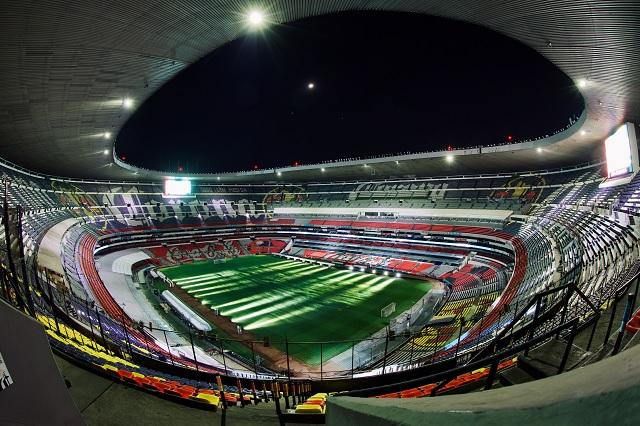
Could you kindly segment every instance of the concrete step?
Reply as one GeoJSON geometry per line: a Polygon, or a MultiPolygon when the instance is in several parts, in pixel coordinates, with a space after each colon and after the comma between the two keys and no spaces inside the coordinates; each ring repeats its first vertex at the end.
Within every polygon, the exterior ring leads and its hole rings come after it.
{"type": "Polygon", "coordinates": [[[533,376],[529,374],[524,370],[518,367],[513,367],[503,372],[499,373],[498,377],[499,383],[504,386],[508,386],[530,382],[536,380],[533,376]]]}
{"type": "Polygon", "coordinates": [[[551,364],[544,360],[527,356],[522,355],[518,357],[518,367],[529,375],[536,380],[552,376],[557,374],[558,370],[558,365],[551,364]]]}
{"type": "MultiPolygon", "coordinates": [[[[551,376],[556,375],[561,364],[567,346],[566,342],[553,339],[552,340],[530,352],[527,356],[522,355],[518,357],[518,366],[523,370],[536,379],[539,379],[551,376]]],[[[573,345],[570,349],[566,367],[573,365],[580,360],[585,351],[573,345]]]]}

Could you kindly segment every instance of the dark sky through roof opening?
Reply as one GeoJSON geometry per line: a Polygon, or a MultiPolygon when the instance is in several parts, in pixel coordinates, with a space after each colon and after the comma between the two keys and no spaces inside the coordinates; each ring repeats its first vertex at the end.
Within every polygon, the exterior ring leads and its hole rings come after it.
{"type": "Polygon", "coordinates": [[[535,51],[500,34],[469,24],[416,14],[380,12],[352,12],[311,18],[250,33],[216,50],[178,75],[141,105],[121,130],[116,141],[117,152],[133,165],[176,172],[180,166],[186,172],[219,172],[313,163],[334,159],[444,149],[448,146],[461,147],[520,141],[548,134],[567,125],[570,118],[580,114],[583,107],[581,96],[571,80],[535,51]]]}

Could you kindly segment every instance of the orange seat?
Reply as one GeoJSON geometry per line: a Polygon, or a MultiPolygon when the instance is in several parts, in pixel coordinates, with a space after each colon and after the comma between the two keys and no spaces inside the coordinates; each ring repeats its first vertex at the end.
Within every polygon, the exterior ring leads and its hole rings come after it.
{"type": "Polygon", "coordinates": [[[117,374],[121,377],[133,378],[133,374],[129,371],[125,370],[120,370],[120,368],[117,372],[117,374]]]}
{"type": "Polygon", "coordinates": [[[180,387],[176,387],[172,389],[169,389],[168,391],[176,393],[180,396],[184,398],[192,397],[195,393],[195,388],[188,386],[182,386],[180,387]]]}
{"type": "Polygon", "coordinates": [[[225,393],[225,401],[232,403],[237,403],[238,399],[235,396],[225,393]]]}

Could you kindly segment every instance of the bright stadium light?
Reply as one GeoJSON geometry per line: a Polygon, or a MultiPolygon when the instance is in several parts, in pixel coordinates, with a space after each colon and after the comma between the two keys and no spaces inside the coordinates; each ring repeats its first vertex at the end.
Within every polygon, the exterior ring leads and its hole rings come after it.
{"type": "Polygon", "coordinates": [[[311,83],[308,83],[307,88],[311,90],[315,88],[315,84],[313,82],[309,82],[311,83]]]}
{"type": "Polygon", "coordinates": [[[585,136],[586,135],[586,131],[585,130],[581,130],[580,133],[581,136],[585,136]]]}
{"type": "Polygon", "coordinates": [[[389,275],[389,271],[387,271],[385,270],[383,274],[384,276],[388,276],[389,275]]]}
{"type": "Polygon", "coordinates": [[[454,156],[452,155],[447,155],[446,158],[447,163],[452,163],[454,160],[454,156]]]}
{"type": "Polygon", "coordinates": [[[104,155],[108,155],[109,154],[109,150],[107,149],[106,148],[103,152],[104,155]]]}
{"type": "Polygon", "coordinates": [[[541,152],[543,151],[541,147],[539,147],[535,150],[539,153],[543,153],[541,152]]]}
{"type": "Polygon", "coordinates": [[[282,176],[282,172],[280,171],[278,171],[277,174],[277,176],[282,176]]]}
{"type": "Polygon", "coordinates": [[[104,134],[104,138],[106,139],[110,139],[111,137],[111,132],[105,132],[104,134]]]}
{"type": "Polygon", "coordinates": [[[247,15],[247,20],[251,27],[260,27],[264,22],[264,13],[259,10],[255,9],[250,11],[247,15]]]}
{"type": "Polygon", "coordinates": [[[321,172],[325,172],[326,170],[323,166],[321,169],[321,172]]]}
{"type": "Polygon", "coordinates": [[[396,278],[400,278],[401,277],[401,273],[397,272],[396,271],[395,276],[396,278]]]}
{"type": "Polygon", "coordinates": [[[585,88],[587,85],[587,80],[585,79],[579,79],[578,82],[578,86],[581,88],[585,88]]]}
{"type": "Polygon", "coordinates": [[[129,109],[133,107],[133,99],[129,98],[124,98],[122,104],[122,105],[125,109],[129,109]]]}

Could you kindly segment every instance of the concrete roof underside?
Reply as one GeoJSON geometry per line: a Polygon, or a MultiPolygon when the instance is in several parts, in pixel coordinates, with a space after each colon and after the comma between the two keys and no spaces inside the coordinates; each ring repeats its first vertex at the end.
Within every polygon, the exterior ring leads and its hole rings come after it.
{"type": "MultiPolygon", "coordinates": [[[[70,0],[53,2],[7,1],[0,10],[0,157],[33,171],[58,176],[116,180],[157,179],[165,173],[124,168],[103,150],[112,149],[113,141],[104,138],[105,131],[116,135],[132,112],[122,108],[122,100],[129,96],[138,105],[179,72],[220,46],[244,34],[247,30],[244,19],[247,10],[258,2],[180,0],[165,2],[142,0],[70,0]]],[[[381,10],[423,13],[476,24],[501,33],[535,49],[575,81],[585,79],[588,84],[582,90],[586,108],[578,124],[559,135],[533,143],[515,145],[496,153],[458,152],[453,163],[445,161],[445,153],[328,165],[322,173],[319,166],[281,170],[281,177],[273,170],[256,173],[220,174],[221,181],[234,182],[284,179],[306,181],[311,180],[440,175],[549,168],[589,161],[601,157],[601,142],[622,121],[640,121],[640,1],[528,0],[506,1],[467,0],[396,1],[338,0],[283,0],[264,2],[265,13],[272,24],[289,22],[305,17],[350,10],[381,10]]],[[[147,144],[153,149],[152,141],[140,141],[147,144]]]]}

